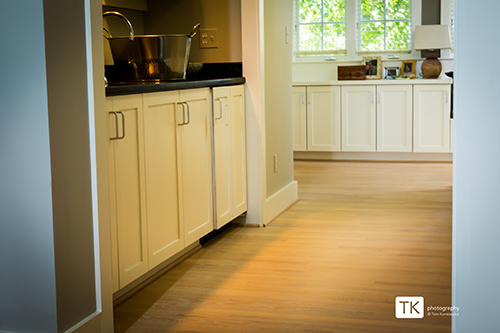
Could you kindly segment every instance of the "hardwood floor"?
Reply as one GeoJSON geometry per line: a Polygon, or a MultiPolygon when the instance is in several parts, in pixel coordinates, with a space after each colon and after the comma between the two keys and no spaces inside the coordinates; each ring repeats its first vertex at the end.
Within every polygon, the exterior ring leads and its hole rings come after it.
{"type": "Polygon", "coordinates": [[[425,296],[425,306],[451,306],[451,246],[452,164],[332,162],[295,162],[295,175],[299,183],[300,201],[265,228],[233,227],[209,243],[201,250],[115,309],[115,332],[122,332],[320,332],[451,332],[450,316],[426,316],[422,319],[395,319],[395,296],[425,296]]]}

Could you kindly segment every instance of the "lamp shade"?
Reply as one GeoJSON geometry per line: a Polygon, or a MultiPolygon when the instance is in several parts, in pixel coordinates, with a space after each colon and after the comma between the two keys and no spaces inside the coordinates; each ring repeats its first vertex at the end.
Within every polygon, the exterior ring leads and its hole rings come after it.
{"type": "Polygon", "coordinates": [[[422,25],[415,27],[415,39],[414,46],[415,50],[447,49],[451,48],[450,36],[449,29],[447,25],[422,25]]]}

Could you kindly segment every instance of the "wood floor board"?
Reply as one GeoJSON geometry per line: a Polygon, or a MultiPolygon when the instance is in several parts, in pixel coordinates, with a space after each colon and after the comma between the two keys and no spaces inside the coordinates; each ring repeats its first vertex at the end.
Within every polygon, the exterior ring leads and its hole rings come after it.
{"type": "Polygon", "coordinates": [[[250,228],[235,226],[208,243],[202,249],[132,297],[115,308],[115,332],[141,333],[170,332],[313,332],[381,332],[392,333],[451,332],[451,317],[426,316],[422,319],[395,319],[394,301],[396,296],[425,296],[425,306],[451,306],[451,206],[452,165],[447,163],[392,163],[299,161],[294,164],[300,200],[265,228],[250,228]]]}

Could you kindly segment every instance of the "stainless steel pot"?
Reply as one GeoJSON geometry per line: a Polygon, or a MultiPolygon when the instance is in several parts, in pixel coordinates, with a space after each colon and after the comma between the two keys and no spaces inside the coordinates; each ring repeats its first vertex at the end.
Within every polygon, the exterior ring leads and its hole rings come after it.
{"type": "Polygon", "coordinates": [[[116,66],[122,66],[127,73],[127,79],[132,80],[185,80],[190,52],[191,40],[196,34],[200,24],[198,23],[193,28],[190,34],[139,35],[124,37],[112,37],[108,38],[113,56],[114,61],[116,66]]]}

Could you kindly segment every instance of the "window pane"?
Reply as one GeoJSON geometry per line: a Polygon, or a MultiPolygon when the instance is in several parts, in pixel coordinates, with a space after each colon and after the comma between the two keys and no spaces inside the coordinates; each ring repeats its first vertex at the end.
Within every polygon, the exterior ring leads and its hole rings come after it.
{"type": "Polygon", "coordinates": [[[306,22],[304,23],[315,22],[321,22],[322,17],[321,10],[321,0],[300,0],[300,22],[306,22]]]}
{"type": "Polygon", "coordinates": [[[346,48],[345,25],[343,24],[325,24],[324,43],[324,50],[337,50],[346,48]]]}
{"type": "Polygon", "coordinates": [[[375,22],[373,23],[369,23],[361,24],[361,49],[365,51],[369,51],[384,50],[384,24],[380,22],[375,22]]]}
{"type": "Polygon", "coordinates": [[[361,19],[362,21],[371,20],[383,20],[384,18],[384,0],[361,0],[361,19]]]}
{"type": "Polygon", "coordinates": [[[395,20],[396,19],[409,19],[410,17],[410,0],[387,0],[387,19],[395,20]]]}
{"type": "Polygon", "coordinates": [[[321,50],[322,42],[322,29],[320,24],[311,24],[309,25],[300,25],[300,50],[305,51],[310,51],[321,50]]]}
{"type": "Polygon", "coordinates": [[[345,19],[345,0],[324,0],[324,18],[325,22],[343,22],[345,19]]]}
{"type": "Polygon", "coordinates": [[[387,50],[393,50],[410,49],[410,35],[411,37],[410,22],[387,22],[387,50]]]}

